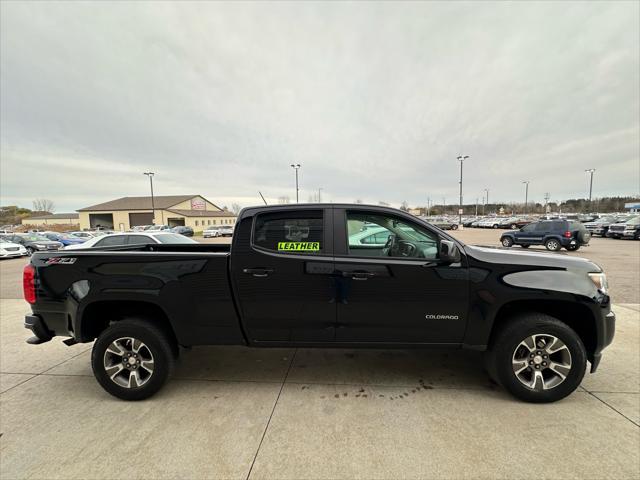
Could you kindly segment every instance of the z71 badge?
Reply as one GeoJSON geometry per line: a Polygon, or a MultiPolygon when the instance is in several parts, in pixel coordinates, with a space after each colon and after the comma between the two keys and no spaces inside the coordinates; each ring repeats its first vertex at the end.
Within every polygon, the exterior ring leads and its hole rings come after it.
{"type": "Polygon", "coordinates": [[[74,257],[50,257],[46,262],[47,265],[58,264],[74,264],[77,259],[74,257]]]}

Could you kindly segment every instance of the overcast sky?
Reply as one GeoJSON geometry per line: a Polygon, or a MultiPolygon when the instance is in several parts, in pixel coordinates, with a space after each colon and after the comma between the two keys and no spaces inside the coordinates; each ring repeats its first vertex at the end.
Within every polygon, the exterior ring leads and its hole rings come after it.
{"type": "Polygon", "coordinates": [[[547,191],[553,200],[588,195],[586,168],[596,168],[593,196],[638,194],[640,187],[640,14],[638,2],[311,3],[117,2],[1,2],[1,203],[31,207],[34,197],[50,198],[60,211],[70,211],[122,196],[148,195],[149,187],[143,171],[155,170],[155,194],[201,194],[218,204],[259,204],[258,189],[271,201],[284,194],[295,200],[293,162],[300,163],[301,200],[305,201],[321,187],[323,200],[426,204],[427,199],[457,203],[459,166],[455,156],[465,153],[464,200],[471,203],[489,187],[491,201],[524,201],[523,180],[530,180],[529,198],[540,202],[547,191]]]}

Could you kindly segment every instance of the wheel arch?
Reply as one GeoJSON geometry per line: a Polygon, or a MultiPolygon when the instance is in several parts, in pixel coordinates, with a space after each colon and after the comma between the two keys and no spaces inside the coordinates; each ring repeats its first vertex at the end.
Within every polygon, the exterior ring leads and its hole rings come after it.
{"type": "Polygon", "coordinates": [[[598,333],[595,316],[586,305],[564,300],[516,300],[502,305],[495,315],[488,342],[488,347],[491,347],[499,331],[517,315],[528,313],[539,313],[548,315],[566,324],[578,334],[586,349],[588,360],[592,363],[597,345],[598,333]]]}
{"type": "Polygon", "coordinates": [[[162,329],[176,345],[178,345],[177,336],[166,312],[156,304],[144,301],[116,300],[99,300],[91,303],[84,308],[76,321],[76,338],[81,342],[89,342],[96,338],[113,322],[121,321],[127,318],[140,318],[150,322],[162,329]]]}

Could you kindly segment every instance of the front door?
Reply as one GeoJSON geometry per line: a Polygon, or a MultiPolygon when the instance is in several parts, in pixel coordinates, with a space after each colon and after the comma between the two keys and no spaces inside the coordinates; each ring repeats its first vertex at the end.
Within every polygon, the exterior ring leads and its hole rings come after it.
{"type": "Polygon", "coordinates": [[[234,240],[231,271],[246,333],[252,342],[330,342],[334,340],[336,313],[335,292],[333,275],[334,265],[332,254],[331,208],[302,210],[284,207],[281,211],[270,211],[243,219],[234,240]]]}
{"type": "Polygon", "coordinates": [[[439,261],[440,235],[437,230],[417,223],[408,218],[380,211],[353,208],[348,210],[335,209],[335,245],[338,301],[337,316],[336,341],[350,343],[373,342],[384,344],[399,343],[458,343],[462,341],[467,321],[468,289],[468,275],[464,257],[461,263],[449,264],[439,261]]]}
{"type": "Polygon", "coordinates": [[[517,232],[515,234],[516,243],[528,245],[531,244],[539,243],[540,239],[539,235],[536,230],[537,223],[532,223],[523,227],[517,232]]]}

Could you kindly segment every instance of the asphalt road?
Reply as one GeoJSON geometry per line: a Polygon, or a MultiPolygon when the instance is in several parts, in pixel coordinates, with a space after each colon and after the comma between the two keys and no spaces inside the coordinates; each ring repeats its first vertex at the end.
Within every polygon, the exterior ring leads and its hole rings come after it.
{"type": "MultiPolygon", "coordinates": [[[[547,252],[551,255],[568,255],[588,258],[600,265],[607,274],[613,303],[621,304],[640,304],[640,241],[618,240],[596,237],[591,240],[589,245],[576,252],[563,251],[556,253],[547,252]]],[[[22,270],[28,259],[20,259],[0,260],[0,298],[22,298],[22,270]]],[[[477,245],[490,245],[499,246],[499,239],[501,230],[483,229],[466,229],[462,231],[451,231],[452,234],[466,243],[477,245]]],[[[196,238],[200,241],[207,243],[228,243],[230,238],[212,239],[196,238]]],[[[543,247],[532,247],[527,251],[541,251],[548,252],[543,247]]],[[[524,250],[519,247],[511,247],[515,250],[524,250]]]]}

